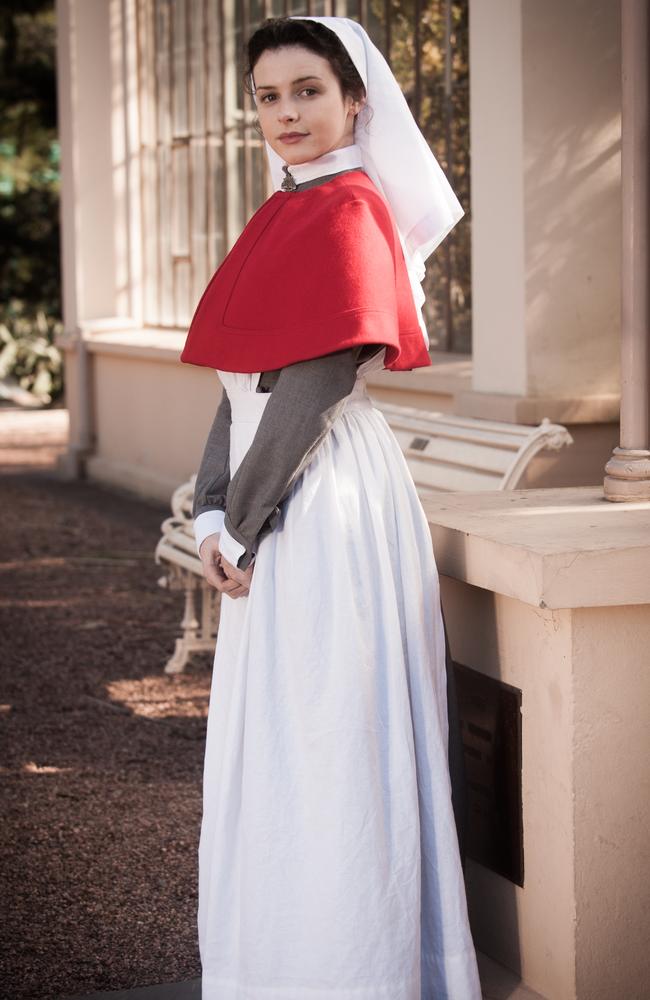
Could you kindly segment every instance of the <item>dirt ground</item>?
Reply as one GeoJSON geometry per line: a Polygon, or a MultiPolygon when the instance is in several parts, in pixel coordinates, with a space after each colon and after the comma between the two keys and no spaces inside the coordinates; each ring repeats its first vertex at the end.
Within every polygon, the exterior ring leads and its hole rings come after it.
{"type": "Polygon", "coordinates": [[[160,524],[170,511],[88,483],[63,481],[52,469],[62,444],[2,439],[3,413],[0,409],[0,724],[3,735],[0,759],[3,928],[0,961],[0,996],[13,1000],[47,998],[197,978],[200,974],[196,928],[197,854],[201,814],[201,780],[212,656],[197,654],[184,675],[170,677],[162,673],[182,617],[183,595],[165,591],[156,583],[163,571],[152,559],[160,524]]]}

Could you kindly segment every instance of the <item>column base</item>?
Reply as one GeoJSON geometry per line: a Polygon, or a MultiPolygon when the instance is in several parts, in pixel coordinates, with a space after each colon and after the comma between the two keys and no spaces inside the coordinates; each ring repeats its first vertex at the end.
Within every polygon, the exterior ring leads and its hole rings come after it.
{"type": "Polygon", "coordinates": [[[627,449],[615,446],[612,456],[605,466],[606,473],[603,484],[604,496],[607,500],[617,502],[650,500],[650,451],[643,449],[627,449]]]}

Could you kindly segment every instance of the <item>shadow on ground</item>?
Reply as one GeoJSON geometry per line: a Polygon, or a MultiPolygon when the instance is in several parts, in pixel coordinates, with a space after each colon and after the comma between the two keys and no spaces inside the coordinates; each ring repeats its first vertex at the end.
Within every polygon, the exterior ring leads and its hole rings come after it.
{"type": "Polygon", "coordinates": [[[0,544],[0,722],[5,736],[0,772],[2,787],[2,893],[5,922],[0,969],[3,997],[34,1000],[194,979],[201,975],[196,930],[196,865],[201,813],[201,781],[211,664],[209,656],[196,656],[184,676],[167,677],[162,669],[173,648],[182,609],[182,594],[166,592],[156,584],[162,569],[154,563],[153,552],[167,508],[123,496],[93,484],[59,480],[43,453],[32,465],[27,451],[12,463],[3,450],[0,477],[2,532],[0,544]]]}

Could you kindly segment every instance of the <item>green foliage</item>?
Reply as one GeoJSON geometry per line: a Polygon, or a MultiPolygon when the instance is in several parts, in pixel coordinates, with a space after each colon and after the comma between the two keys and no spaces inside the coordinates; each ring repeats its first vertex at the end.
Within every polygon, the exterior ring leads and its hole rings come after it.
{"type": "Polygon", "coordinates": [[[0,6],[0,244],[3,248],[0,264],[0,303],[16,299],[28,303],[34,315],[39,310],[56,317],[61,315],[59,245],[59,146],[57,136],[56,91],[56,26],[53,0],[24,0],[20,3],[1,1],[0,6]]]}
{"type": "Polygon", "coordinates": [[[427,261],[424,287],[426,302],[423,310],[432,348],[471,353],[471,243],[469,117],[469,55],[468,0],[450,0],[450,31],[447,39],[446,0],[427,0],[418,6],[411,0],[392,0],[388,5],[390,16],[390,52],[387,52],[386,0],[370,0],[368,7],[368,31],[387,57],[413,115],[466,213],[427,261]],[[416,50],[419,54],[419,73],[417,69],[416,50]]]}
{"type": "Polygon", "coordinates": [[[56,336],[62,332],[62,324],[48,316],[40,309],[34,315],[27,312],[23,303],[13,299],[6,308],[0,326],[0,380],[17,382],[20,388],[29,392],[41,402],[46,404],[54,401],[61,396],[63,389],[63,357],[55,343],[56,336]]]}

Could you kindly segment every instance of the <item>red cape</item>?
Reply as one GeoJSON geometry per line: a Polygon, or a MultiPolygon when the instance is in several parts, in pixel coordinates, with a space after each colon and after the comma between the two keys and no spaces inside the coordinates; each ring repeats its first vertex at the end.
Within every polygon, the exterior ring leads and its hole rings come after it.
{"type": "Polygon", "coordinates": [[[390,209],[370,178],[361,170],[353,170],[302,191],[277,191],[257,210],[209,282],[196,308],[180,358],[182,362],[233,372],[249,373],[274,369],[364,343],[386,344],[385,369],[405,370],[432,365],[419,324],[401,244],[390,209]]]}

